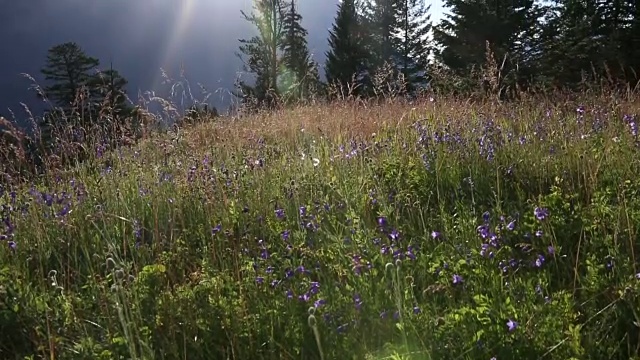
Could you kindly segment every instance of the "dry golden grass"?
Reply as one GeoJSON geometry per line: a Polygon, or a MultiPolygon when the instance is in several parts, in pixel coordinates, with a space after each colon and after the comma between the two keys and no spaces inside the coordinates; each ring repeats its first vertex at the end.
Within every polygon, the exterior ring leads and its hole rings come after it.
{"type": "MultiPolygon", "coordinates": [[[[489,98],[464,98],[449,96],[429,95],[409,101],[400,98],[376,100],[349,99],[288,107],[272,111],[234,117],[218,117],[192,125],[185,125],[170,135],[144,131],[138,144],[132,144],[125,141],[120,142],[135,147],[158,150],[154,156],[160,157],[176,150],[195,157],[208,153],[213,148],[223,147],[232,151],[263,138],[272,143],[294,143],[296,138],[302,133],[323,137],[332,142],[368,138],[373,134],[389,129],[408,126],[417,120],[426,118],[439,123],[447,123],[454,127],[467,127],[470,119],[479,116],[498,120],[515,121],[524,118],[543,118],[548,110],[556,113],[575,114],[577,105],[582,104],[591,109],[599,109],[620,114],[640,114],[640,100],[635,93],[619,93],[602,91],[601,93],[564,93],[524,95],[516,101],[500,101],[489,98]]],[[[5,119],[0,122],[7,129],[0,139],[4,144],[0,149],[0,171],[9,172],[31,169],[33,164],[29,162],[24,145],[25,135],[5,119]]],[[[55,170],[60,168],[60,154],[48,154],[44,160],[45,166],[55,170]]],[[[90,150],[94,145],[88,143],[63,145],[67,142],[59,136],[64,148],[79,146],[90,150]]],[[[143,129],[154,126],[145,123],[143,129]]],[[[69,139],[69,133],[62,136],[69,139]]],[[[148,121],[152,116],[144,116],[148,121]]]]}
{"type": "Polygon", "coordinates": [[[532,96],[523,98],[516,102],[502,102],[486,100],[474,100],[454,98],[440,98],[426,97],[411,101],[399,99],[387,99],[379,102],[355,100],[346,100],[323,104],[305,105],[237,118],[222,118],[181,129],[181,136],[192,150],[209,149],[213,146],[240,146],[247,141],[254,141],[259,138],[271,139],[279,141],[293,141],[301,132],[324,137],[330,140],[365,138],[386,129],[410,125],[418,119],[428,118],[433,121],[449,123],[453,126],[465,126],[465,121],[475,116],[480,116],[511,121],[516,121],[523,116],[543,116],[547,110],[554,112],[575,113],[577,104],[586,104],[590,109],[597,108],[622,114],[640,113],[640,100],[634,96],[625,98],[613,96],[590,96],[583,98],[574,98],[569,95],[548,96],[532,96]]]}

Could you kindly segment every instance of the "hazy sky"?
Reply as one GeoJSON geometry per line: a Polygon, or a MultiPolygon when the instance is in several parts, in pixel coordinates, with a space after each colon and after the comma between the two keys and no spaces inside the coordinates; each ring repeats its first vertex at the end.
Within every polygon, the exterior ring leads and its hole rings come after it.
{"type": "MultiPolygon", "coordinates": [[[[19,103],[24,102],[37,109],[39,102],[27,89],[31,83],[19,73],[29,73],[44,85],[39,71],[51,46],[72,40],[80,44],[87,54],[99,58],[103,66],[108,66],[110,61],[129,81],[129,94],[134,98],[139,91],[155,90],[162,94],[166,93],[166,86],[162,85],[161,68],[165,68],[171,77],[178,78],[180,65],[184,65],[186,78],[190,81],[195,96],[200,97],[197,83],[201,83],[211,91],[222,88],[230,90],[241,65],[234,53],[238,48],[238,39],[250,37],[253,33],[252,25],[242,19],[240,10],[251,11],[252,0],[0,0],[0,45],[4,48],[0,57],[0,114],[8,116],[7,108],[14,110],[19,118],[24,116],[19,103]]],[[[327,46],[327,36],[336,12],[337,0],[298,0],[303,23],[309,32],[308,42],[315,59],[322,64],[327,46]]],[[[439,20],[442,10],[441,0],[425,0],[432,4],[432,19],[439,20]]],[[[216,103],[230,96],[221,90],[212,100],[216,103]]]]}

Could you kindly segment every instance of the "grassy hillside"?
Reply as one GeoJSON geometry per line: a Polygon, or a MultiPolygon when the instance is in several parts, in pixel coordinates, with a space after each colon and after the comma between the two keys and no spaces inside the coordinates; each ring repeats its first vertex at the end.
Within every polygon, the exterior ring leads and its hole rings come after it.
{"type": "Polygon", "coordinates": [[[92,161],[71,171],[53,174],[35,183],[0,189],[0,359],[411,359],[639,359],[640,339],[640,156],[636,117],[640,104],[629,100],[584,95],[579,98],[528,99],[516,104],[471,103],[452,99],[429,99],[411,104],[396,101],[376,105],[352,102],[305,107],[235,120],[223,119],[147,139],[135,147],[109,151],[97,148],[92,161]]]}

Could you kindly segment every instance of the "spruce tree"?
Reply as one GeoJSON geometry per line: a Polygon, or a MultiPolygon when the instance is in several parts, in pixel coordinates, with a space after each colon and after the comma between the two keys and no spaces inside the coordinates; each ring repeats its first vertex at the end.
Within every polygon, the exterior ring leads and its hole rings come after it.
{"type": "Polygon", "coordinates": [[[426,6],[423,0],[400,0],[398,3],[398,31],[395,36],[398,52],[398,64],[406,82],[408,92],[412,93],[426,86],[428,81],[427,71],[431,49],[428,36],[431,30],[430,16],[429,13],[430,6],[426,6]]]}
{"type": "Polygon", "coordinates": [[[284,10],[287,4],[282,0],[255,0],[252,14],[248,15],[241,11],[244,18],[255,26],[258,31],[257,35],[247,40],[241,38],[238,56],[244,61],[244,69],[256,78],[253,86],[242,80],[238,81],[236,85],[239,91],[235,94],[247,104],[253,101],[258,106],[274,106],[278,98],[278,80],[280,61],[280,50],[283,44],[285,34],[283,24],[284,10]],[[246,60],[242,58],[246,55],[246,60]]]}
{"type": "MultiPolygon", "coordinates": [[[[509,76],[512,82],[527,83],[535,72],[537,56],[540,51],[539,36],[539,20],[542,15],[542,9],[535,0],[445,0],[445,5],[451,10],[434,30],[434,39],[442,48],[437,54],[437,59],[461,78],[469,78],[472,69],[487,69],[491,67],[487,62],[487,44],[502,78],[509,76]]],[[[489,77],[498,76],[493,72],[489,77]]]]}
{"type": "Polygon", "coordinates": [[[67,42],[50,48],[47,55],[45,67],[40,72],[45,75],[45,80],[53,82],[44,88],[46,95],[56,104],[66,111],[70,111],[74,105],[76,98],[92,79],[92,71],[99,66],[99,60],[95,58],[88,56],[78,44],[73,42],[67,42]]]}
{"type": "Polygon", "coordinates": [[[382,67],[385,62],[392,64],[393,67],[397,67],[398,59],[398,43],[396,33],[400,27],[399,20],[402,11],[400,4],[401,0],[366,0],[363,4],[362,8],[363,14],[363,22],[368,34],[366,43],[370,56],[370,66],[373,73],[382,67]]]}
{"type": "Polygon", "coordinates": [[[623,34],[620,46],[622,50],[621,56],[624,58],[627,65],[626,73],[626,77],[632,88],[636,88],[640,82],[640,3],[636,0],[625,0],[626,7],[627,21],[623,30],[623,34]]]}
{"type": "Polygon", "coordinates": [[[543,82],[548,86],[573,88],[577,86],[584,80],[592,80],[594,66],[600,69],[604,58],[604,43],[600,38],[603,33],[602,23],[598,19],[598,7],[595,0],[564,0],[555,2],[551,8],[551,14],[547,20],[543,30],[544,51],[543,64],[541,74],[543,82]]]}
{"type": "Polygon", "coordinates": [[[634,87],[639,78],[640,52],[640,18],[637,1],[629,0],[600,1],[595,0],[557,0],[554,7],[554,14],[545,30],[547,51],[545,72],[547,76],[566,86],[574,87],[584,80],[611,78],[615,81],[629,81],[634,87]]]}
{"type": "Polygon", "coordinates": [[[308,32],[301,24],[302,16],[297,12],[295,0],[291,0],[287,11],[283,19],[284,38],[282,44],[282,59],[281,84],[280,88],[287,93],[288,97],[295,100],[304,98],[310,95],[319,81],[318,75],[315,62],[311,59],[308,48],[307,39],[308,32]]]}
{"type": "Polygon", "coordinates": [[[107,109],[110,116],[120,118],[131,115],[132,108],[128,102],[126,90],[126,86],[128,82],[120,73],[111,66],[110,68],[99,72],[89,81],[89,86],[92,92],[94,101],[99,109],[107,109]]]}
{"type": "Polygon", "coordinates": [[[634,24],[637,26],[638,18],[638,5],[637,0],[613,0],[598,2],[598,17],[602,23],[602,36],[600,37],[604,44],[603,60],[607,65],[607,75],[617,80],[627,80],[637,81],[637,74],[632,74],[640,69],[633,65],[639,61],[633,54],[638,54],[638,49],[633,47],[634,43],[637,43],[640,38],[640,34],[637,27],[634,30],[634,24]]]}
{"type": "Polygon", "coordinates": [[[356,85],[352,90],[357,94],[361,94],[364,90],[367,67],[367,55],[362,25],[362,20],[357,10],[355,0],[343,0],[338,6],[337,14],[329,36],[329,49],[326,54],[325,73],[327,84],[340,86],[343,91],[347,91],[351,85],[356,85]]]}

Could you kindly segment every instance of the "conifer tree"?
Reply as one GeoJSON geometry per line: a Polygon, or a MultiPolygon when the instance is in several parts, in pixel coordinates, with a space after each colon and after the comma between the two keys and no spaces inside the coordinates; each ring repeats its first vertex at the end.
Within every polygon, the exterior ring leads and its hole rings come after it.
{"type": "Polygon", "coordinates": [[[400,2],[404,0],[367,0],[362,4],[363,20],[363,24],[366,29],[368,34],[366,43],[370,56],[370,66],[373,73],[384,65],[385,61],[396,67],[398,60],[398,41],[395,35],[399,28],[399,20],[401,13],[400,2]]]}
{"type": "Polygon", "coordinates": [[[308,48],[307,39],[308,32],[301,24],[302,16],[298,13],[295,0],[291,0],[288,9],[283,19],[283,24],[284,38],[282,44],[282,56],[281,87],[292,99],[300,99],[309,96],[316,86],[319,80],[315,62],[311,58],[308,48]]]}
{"type": "Polygon", "coordinates": [[[637,27],[638,23],[638,9],[639,5],[637,0],[611,0],[611,1],[598,1],[598,17],[602,25],[602,35],[600,38],[604,44],[603,59],[607,66],[607,75],[618,80],[633,79],[638,80],[637,74],[632,74],[632,72],[640,70],[633,65],[638,63],[638,59],[631,54],[638,54],[638,48],[632,45],[640,40],[640,34],[637,27]],[[629,44],[633,46],[627,48],[629,44]],[[634,30],[634,23],[636,27],[634,30]]]}
{"type": "Polygon", "coordinates": [[[280,61],[280,50],[283,44],[285,34],[283,23],[284,10],[286,5],[283,0],[255,0],[252,14],[248,15],[241,11],[244,18],[255,26],[258,31],[257,35],[247,40],[241,38],[238,56],[244,60],[244,69],[255,77],[254,85],[249,85],[244,79],[237,82],[238,91],[235,95],[242,99],[245,104],[254,101],[256,106],[274,106],[278,98],[278,80],[280,61]],[[246,60],[242,58],[246,55],[246,60]]]}
{"type": "Polygon", "coordinates": [[[542,74],[548,82],[556,86],[576,87],[584,80],[591,81],[604,77],[612,77],[617,80],[626,80],[635,85],[639,78],[639,56],[640,34],[638,4],[633,0],[620,0],[604,2],[596,0],[556,0],[552,8],[553,12],[544,29],[544,65],[542,74]]]}
{"type": "Polygon", "coordinates": [[[109,69],[98,72],[89,83],[90,88],[93,94],[95,104],[100,109],[107,107],[111,116],[116,117],[124,117],[130,115],[132,108],[128,103],[126,88],[128,81],[116,70],[111,66],[109,69]]]}
{"type": "Polygon", "coordinates": [[[345,92],[351,85],[355,85],[353,91],[357,94],[363,93],[364,89],[367,68],[368,64],[362,25],[362,19],[357,10],[355,0],[342,0],[338,7],[337,13],[331,30],[329,36],[329,49],[326,54],[325,72],[326,80],[329,85],[336,85],[341,87],[345,92]],[[353,79],[356,83],[352,84],[353,79]]]}
{"type": "Polygon", "coordinates": [[[406,82],[408,92],[412,93],[421,88],[425,87],[428,81],[427,74],[427,69],[429,65],[429,57],[431,50],[428,37],[431,30],[430,16],[429,13],[430,6],[426,6],[423,0],[400,0],[398,3],[398,30],[395,36],[398,52],[398,64],[406,82]]]}
{"type": "Polygon", "coordinates": [[[525,82],[532,76],[536,67],[535,56],[540,51],[539,36],[539,20],[542,15],[542,9],[535,0],[445,0],[445,5],[451,10],[434,30],[434,40],[443,48],[437,54],[438,60],[460,77],[468,78],[472,69],[487,68],[487,43],[502,77],[511,75],[512,81],[525,82]]]}
{"type": "Polygon", "coordinates": [[[625,0],[627,12],[627,25],[624,27],[622,39],[620,46],[622,50],[622,55],[627,65],[626,73],[627,75],[627,80],[634,89],[640,82],[640,3],[636,0],[625,0]]]}
{"type": "Polygon", "coordinates": [[[92,71],[99,66],[99,60],[95,58],[88,56],[78,44],[73,42],[69,42],[54,46],[48,51],[45,67],[40,71],[45,75],[45,80],[50,81],[51,85],[46,86],[44,89],[47,96],[56,104],[66,111],[71,110],[79,93],[88,85],[92,78],[92,71]]]}
{"type": "Polygon", "coordinates": [[[543,83],[556,87],[577,86],[585,76],[589,78],[592,74],[592,65],[599,65],[604,48],[602,42],[598,40],[600,31],[595,21],[597,14],[597,8],[595,0],[579,1],[567,0],[565,1],[558,1],[553,5],[551,14],[543,30],[544,49],[543,68],[541,74],[543,83]]]}

